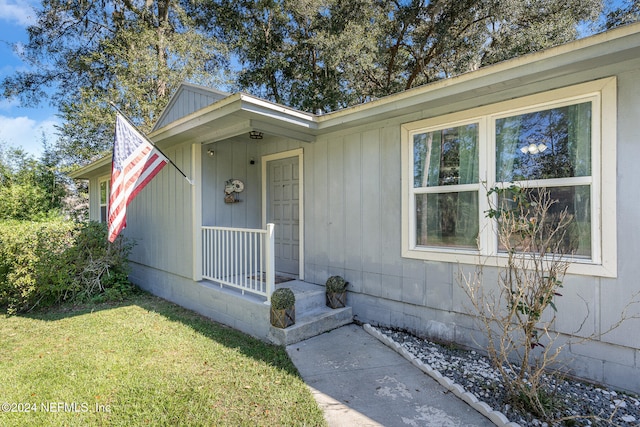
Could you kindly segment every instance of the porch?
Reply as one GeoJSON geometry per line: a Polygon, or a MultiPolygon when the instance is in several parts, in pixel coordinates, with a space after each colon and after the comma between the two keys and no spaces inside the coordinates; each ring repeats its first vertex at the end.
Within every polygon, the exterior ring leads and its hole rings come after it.
{"type": "Polygon", "coordinates": [[[242,316],[241,322],[265,322],[269,327],[266,339],[278,345],[289,345],[353,322],[352,307],[332,309],[325,305],[325,286],[306,282],[290,275],[276,273],[274,250],[274,224],[268,224],[264,229],[251,229],[227,227],[202,226],[202,285],[214,291],[218,290],[230,304],[238,303],[244,307],[243,312],[237,313],[242,316]],[[285,329],[276,328],[269,325],[268,309],[272,292],[279,287],[289,287],[294,293],[295,297],[296,323],[285,329]]]}

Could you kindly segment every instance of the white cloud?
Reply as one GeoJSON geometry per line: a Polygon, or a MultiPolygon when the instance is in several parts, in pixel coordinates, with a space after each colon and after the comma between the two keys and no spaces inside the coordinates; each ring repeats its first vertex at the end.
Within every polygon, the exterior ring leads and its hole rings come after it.
{"type": "Polygon", "coordinates": [[[3,98],[1,99],[0,100],[0,111],[10,111],[12,108],[17,107],[21,104],[20,103],[16,98],[6,99],[8,98],[3,98]]]}
{"type": "Polygon", "coordinates": [[[0,0],[0,20],[11,22],[11,23],[25,27],[35,23],[35,13],[30,3],[23,0],[0,0]]]}
{"type": "Polygon", "coordinates": [[[60,123],[54,118],[49,118],[39,122],[25,116],[15,117],[0,116],[0,144],[12,147],[21,147],[26,151],[38,157],[42,150],[42,136],[44,132],[48,142],[51,144],[55,143],[56,139],[55,133],[56,131],[54,126],[60,123]]]}

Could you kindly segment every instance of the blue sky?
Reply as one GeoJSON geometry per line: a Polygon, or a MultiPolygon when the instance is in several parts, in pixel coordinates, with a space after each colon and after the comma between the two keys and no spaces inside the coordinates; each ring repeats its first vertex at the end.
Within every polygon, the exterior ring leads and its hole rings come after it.
{"type": "MultiPolygon", "coordinates": [[[[56,115],[56,110],[48,106],[46,100],[40,107],[31,109],[20,107],[18,102],[0,98],[0,146],[20,147],[36,156],[40,155],[42,151],[42,135],[44,131],[49,143],[54,143],[56,139],[54,125],[60,122],[56,115]]],[[[26,67],[14,53],[11,45],[17,42],[26,42],[28,38],[26,31],[27,26],[33,21],[34,15],[31,5],[40,3],[34,0],[0,0],[0,79],[12,74],[18,69],[22,69],[26,67]]]]}

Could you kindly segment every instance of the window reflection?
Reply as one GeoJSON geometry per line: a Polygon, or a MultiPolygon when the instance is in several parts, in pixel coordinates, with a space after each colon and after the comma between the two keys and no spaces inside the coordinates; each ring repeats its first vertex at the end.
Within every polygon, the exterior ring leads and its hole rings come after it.
{"type": "Polygon", "coordinates": [[[416,246],[443,246],[476,249],[477,245],[476,239],[478,234],[479,223],[478,212],[478,192],[460,192],[421,194],[416,195],[416,246]]]}
{"type": "MultiPolygon", "coordinates": [[[[540,224],[541,230],[538,237],[542,239],[549,239],[549,248],[557,248],[559,253],[580,257],[588,258],[591,254],[591,199],[590,186],[585,185],[581,186],[573,186],[549,188],[534,188],[526,190],[528,200],[535,203],[546,190],[553,203],[543,217],[535,218],[532,212],[536,210],[531,207],[531,212],[523,212],[519,214],[524,217],[528,217],[530,221],[535,221],[540,224]],[[569,224],[558,233],[553,233],[563,215],[568,215],[569,224]]],[[[518,235],[514,232],[510,245],[521,250],[538,250],[538,242],[524,241],[517,241],[518,235]]],[[[497,202],[502,209],[512,210],[517,208],[515,202],[507,194],[497,202]]],[[[506,248],[503,242],[499,242],[499,251],[505,252],[506,248]]]]}
{"type": "Polygon", "coordinates": [[[414,135],[414,188],[477,183],[478,181],[478,123],[473,123],[466,125],[448,128],[431,132],[414,135]]]}
{"type": "Polygon", "coordinates": [[[510,182],[530,180],[587,176],[591,175],[591,102],[578,104],[503,118],[496,119],[497,181],[510,182]]]}

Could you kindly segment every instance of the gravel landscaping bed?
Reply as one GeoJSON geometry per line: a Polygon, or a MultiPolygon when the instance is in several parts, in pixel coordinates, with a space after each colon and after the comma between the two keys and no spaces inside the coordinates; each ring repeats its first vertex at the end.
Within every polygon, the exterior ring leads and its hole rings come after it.
{"type": "MultiPolygon", "coordinates": [[[[490,360],[475,351],[468,351],[440,345],[414,336],[405,332],[381,328],[375,328],[381,333],[400,345],[420,361],[449,378],[495,410],[501,412],[511,421],[524,426],[544,426],[548,425],[529,414],[520,412],[506,402],[504,389],[499,372],[492,368],[490,360]]],[[[556,393],[556,418],[578,417],[570,421],[556,425],[581,426],[605,426],[613,425],[627,427],[640,425],[640,396],[615,391],[612,389],[570,379],[556,379],[548,377],[549,389],[556,393]]]]}

